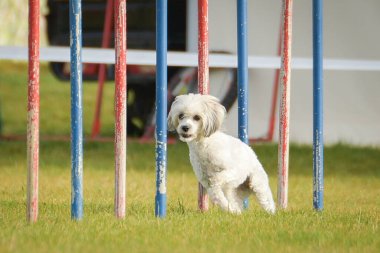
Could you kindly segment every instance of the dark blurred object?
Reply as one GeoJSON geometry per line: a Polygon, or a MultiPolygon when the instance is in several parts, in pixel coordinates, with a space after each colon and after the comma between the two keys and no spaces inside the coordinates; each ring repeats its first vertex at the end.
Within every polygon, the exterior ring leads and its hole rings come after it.
{"type": "MultiPolygon", "coordinates": [[[[155,50],[155,0],[127,0],[127,45],[129,49],[138,49],[155,50]]],[[[82,25],[83,47],[101,47],[106,4],[106,0],[82,0],[82,25]]],[[[48,40],[50,45],[59,46],[69,46],[69,0],[48,0],[49,13],[46,17],[47,21],[48,40]]],[[[168,50],[183,51],[186,49],[186,0],[169,0],[168,9],[168,50]]],[[[69,80],[69,67],[65,66],[65,63],[51,63],[54,74],[59,78],[65,80],[69,80]]],[[[97,77],[97,64],[84,64],[83,77],[84,80],[95,80],[97,77]]],[[[113,79],[113,65],[108,72],[108,79],[113,79]]],[[[110,41],[111,48],[114,44],[114,34],[112,29],[110,41]]]]}
{"type": "MultiPolygon", "coordinates": [[[[147,118],[151,113],[154,104],[155,90],[155,68],[149,67],[127,65],[128,91],[128,135],[135,136],[139,136],[143,133],[147,118]]],[[[136,49],[155,50],[155,30],[156,0],[127,0],[127,45],[128,49],[136,49]]],[[[102,41],[105,12],[107,0],[82,0],[82,25],[83,47],[101,47],[102,41]]],[[[51,46],[69,46],[69,0],[48,0],[49,13],[46,18],[47,22],[48,40],[51,46]]],[[[184,51],[186,47],[186,0],[168,0],[168,50],[184,51]]],[[[69,63],[57,63],[50,63],[53,73],[61,80],[70,80],[70,68],[69,63]]],[[[83,64],[83,80],[97,80],[98,74],[99,64],[83,64]]],[[[114,80],[114,65],[107,65],[107,80],[114,80]]],[[[179,69],[177,68],[168,68],[168,79],[179,69]]],[[[112,29],[110,40],[110,47],[114,47],[114,34],[112,29]]]]}

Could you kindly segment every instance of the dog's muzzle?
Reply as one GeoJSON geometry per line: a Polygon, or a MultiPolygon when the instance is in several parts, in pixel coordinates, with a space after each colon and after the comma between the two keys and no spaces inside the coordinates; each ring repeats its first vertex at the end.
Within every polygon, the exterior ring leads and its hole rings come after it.
{"type": "Polygon", "coordinates": [[[179,136],[180,136],[182,141],[185,141],[193,137],[193,134],[191,134],[190,128],[191,127],[183,125],[185,126],[181,126],[178,132],[179,136]]]}
{"type": "Polygon", "coordinates": [[[191,134],[181,133],[180,135],[184,138],[189,138],[193,136],[191,134]]]}

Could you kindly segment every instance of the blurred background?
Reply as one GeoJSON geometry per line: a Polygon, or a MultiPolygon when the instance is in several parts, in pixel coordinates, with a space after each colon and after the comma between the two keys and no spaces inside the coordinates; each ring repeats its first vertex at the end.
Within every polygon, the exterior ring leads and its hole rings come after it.
{"type": "MultiPolygon", "coordinates": [[[[380,145],[380,113],[378,109],[380,86],[380,71],[325,70],[324,75],[324,117],[325,141],[330,144],[340,142],[358,145],[380,145]]],[[[378,31],[380,2],[376,0],[357,1],[353,0],[337,0],[324,2],[324,57],[345,60],[380,60],[380,35],[378,31]]],[[[49,62],[41,64],[41,135],[69,135],[69,64],[49,62]]],[[[0,60],[0,135],[5,136],[25,136],[26,122],[26,87],[27,81],[26,62],[0,60]]],[[[251,69],[249,76],[249,138],[256,140],[276,141],[278,133],[278,103],[274,94],[275,70],[263,69],[251,69]],[[270,127],[273,101],[276,106],[274,129],[270,127]]],[[[128,66],[128,132],[130,136],[151,138],[153,127],[155,67],[128,66]]],[[[277,56],[280,26],[281,2],[277,0],[255,1],[251,0],[248,6],[249,54],[253,56],[277,56]]],[[[297,143],[312,143],[312,70],[293,70],[291,80],[290,140],[297,143]]],[[[169,0],[169,50],[197,52],[197,0],[169,0]]],[[[236,53],[236,10],[235,1],[225,0],[209,0],[209,13],[210,52],[236,53]]],[[[155,50],[155,0],[128,0],[128,49],[155,50]]],[[[41,46],[69,46],[68,0],[41,0],[41,46]]],[[[0,46],[27,46],[27,0],[1,0],[0,5],[1,28],[0,46]]],[[[226,131],[237,136],[236,73],[235,69],[210,69],[211,92],[220,98],[229,111],[225,126],[226,131]]],[[[294,1],[292,57],[312,58],[312,30],[311,1],[294,1]]],[[[88,47],[101,47],[106,4],[106,0],[83,0],[83,46],[88,47]]],[[[84,64],[84,121],[86,134],[92,137],[99,66],[95,64],[84,64]]],[[[106,73],[108,80],[104,89],[101,117],[101,130],[99,136],[113,136],[113,65],[108,65],[106,73]]],[[[174,95],[186,92],[194,92],[196,87],[196,68],[168,68],[169,91],[174,95]]],[[[113,35],[108,39],[112,48],[113,35]]]]}

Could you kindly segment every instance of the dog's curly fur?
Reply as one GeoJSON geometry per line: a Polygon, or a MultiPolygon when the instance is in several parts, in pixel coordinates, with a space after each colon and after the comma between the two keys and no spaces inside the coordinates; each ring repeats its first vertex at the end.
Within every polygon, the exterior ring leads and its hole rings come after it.
{"type": "Polygon", "coordinates": [[[254,193],[263,209],[272,214],[275,212],[275,206],[269,184],[268,177],[257,157],[250,147],[238,139],[221,132],[220,129],[226,114],[225,108],[219,103],[218,99],[209,95],[190,94],[177,96],[171,107],[168,117],[168,127],[170,131],[177,131],[180,139],[188,144],[190,152],[190,159],[192,166],[197,178],[204,188],[206,188],[212,201],[223,209],[232,213],[240,214],[243,209],[243,200],[252,193],[254,193]]]}

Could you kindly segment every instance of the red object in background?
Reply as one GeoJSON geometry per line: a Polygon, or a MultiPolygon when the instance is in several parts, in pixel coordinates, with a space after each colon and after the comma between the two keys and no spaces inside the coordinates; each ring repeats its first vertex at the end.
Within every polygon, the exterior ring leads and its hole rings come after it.
{"type": "MultiPolygon", "coordinates": [[[[97,95],[96,99],[95,112],[92,129],[91,137],[94,138],[98,136],[100,132],[101,126],[101,122],[100,118],[102,102],[104,83],[106,79],[106,64],[100,64],[98,74],[98,86],[97,95]]],[[[113,12],[114,0],[107,0],[106,12],[105,17],[103,32],[102,43],[102,48],[109,48],[110,40],[112,25],[113,12]]]]}
{"type": "MultiPolygon", "coordinates": [[[[276,112],[278,96],[279,82],[280,73],[280,69],[276,69],[275,71],[275,75],[273,83],[273,89],[272,96],[270,113],[268,129],[267,135],[264,137],[258,138],[252,139],[254,138],[250,138],[249,142],[251,143],[256,142],[269,142],[273,141],[274,133],[276,118],[276,112]]],[[[280,23],[279,35],[277,53],[278,56],[281,56],[281,44],[282,36],[281,25],[280,23]]]]}

